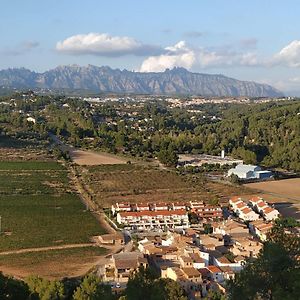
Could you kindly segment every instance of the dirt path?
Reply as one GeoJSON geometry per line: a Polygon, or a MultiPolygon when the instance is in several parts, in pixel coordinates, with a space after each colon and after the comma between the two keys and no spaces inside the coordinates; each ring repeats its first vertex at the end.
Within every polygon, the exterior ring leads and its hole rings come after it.
{"type": "Polygon", "coordinates": [[[83,204],[91,210],[91,212],[98,221],[103,229],[108,233],[115,233],[116,231],[115,229],[111,227],[107,221],[106,222],[105,216],[101,208],[97,206],[95,202],[92,199],[92,197],[89,192],[79,179],[75,169],[74,167],[70,166],[69,170],[70,169],[75,188],[76,188],[79,194],[78,194],[83,204]]]}
{"type": "Polygon", "coordinates": [[[0,255],[23,254],[24,253],[33,252],[37,252],[53,250],[59,250],[66,249],[79,248],[95,246],[97,246],[96,244],[92,243],[85,243],[83,244],[70,244],[58,246],[41,247],[37,248],[29,248],[17,250],[15,250],[0,252],[0,255]]]}

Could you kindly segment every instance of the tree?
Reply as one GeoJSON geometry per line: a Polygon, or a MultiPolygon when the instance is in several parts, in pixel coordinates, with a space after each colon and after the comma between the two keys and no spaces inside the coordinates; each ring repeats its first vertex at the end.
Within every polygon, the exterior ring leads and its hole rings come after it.
{"type": "Polygon", "coordinates": [[[142,299],[146,300],[151,294],[151,285],[153,284],[154,280],[158,278],[157,274],[152,270],[154,269],[141,267],[140,266],[139,270],[131,275],[128,281],[126,290],[125,292],[128,299],[133,300],[138,300],[142,299]]]}
{"type": "Polygon", "coordinates": [[[152,287],[151,300],[187,300],[187,296],[184,296],[184,292],[183,290],[177,282],[171,279],[167,278],[161,278],[157,280],[156,280],[153,285],[152,287]]]}
{"type": "Polygon", "coordinates": [[[239,177],[235,174],[231,174],[230,178],[230,182],[234,184],[239,184],[239,177]]]}
{"type": "Polygon", "coordinates": [[[287,299],[300,299],[300,272],[298,259],[300,252],[300,238],[285,233],[283,227],[275,226],[272,230],[267,241],[256,260],[248,261],[244,269],[237,275],[234,280],[230,280],[228,284],[229,295],[229,299],[270,299],[274,300],[287,299]]]}
{"type": "Polygon", "coordinates": [[[188,299],[184,296],[184,292],[177,282],[170,279],[162,278],[158,278],[157,274],[150,268],[146,268],[141,267],[136,273],[132,274],[128,282],[127,287],[125,292],[126,298],[124,299],[133,300],[186,300],[188,299]]]}
{"type": "Polygon", "coordinates": [[[205,235],[206,234],[211,234],[213,232],[213,228],[210,223],[207,223],[203,225],[205,235]]]}
{"type": "Polygon", "coordinates": [[[29,291],[28,287],[24,282],[16,280],[10,277],[8,277],[4,276],[0,271],[0,299],[15,300],[20,300],[29,299],[30,292],[29,291]]]}
{"type": "Polygon", "coordinates": [[[166,148],[161,148],[158,154],[158,158],[161,163],[169,167],[175,167],[177,164],[178,160],[178,156],[175,151],[171,144],[166,148]]]}
{"type": "Polygon", "coordinates": [[[86,276],[83,280],[81,284],[76,290],[74,293],[73,298],[75,300],[95,300],[102,299],[109,300],[113,299],[113,296],[111,291],[111,287],[102,283],[101,284],[100,278],[95,275],[91,274],[86,276]]]}
{"type": "Polygon", "coordinates": [[[211,289],[211,291],[210,289],[207,295],[204,299],[207,300],[226,300],[226,296],[219,291],[216,291],[211,289]]]}
{"type": "Polygon", "coordinates": [[[55,300],[64,299],[64,285],[59,281],[53,280],[55,281],[50,281],[46,279],[41,278],[37,276],[31,276],[26,279],[26,282],[33,297],[34,296],[39,298],[37,299],[46,300],[55,300]]]}

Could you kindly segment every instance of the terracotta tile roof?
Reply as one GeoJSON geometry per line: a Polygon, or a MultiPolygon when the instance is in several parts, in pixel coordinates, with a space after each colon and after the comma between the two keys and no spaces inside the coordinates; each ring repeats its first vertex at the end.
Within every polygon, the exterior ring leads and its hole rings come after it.
{"type": "Polygon", "coordinates": [[[263,198],[256,196],[254,196],[250,199],[251,201],[256,203],[261,201],[262,199],[263,198]]]}
{"type": "Polygon", "coordinates": [[[150,216],[148,217],[163,216],[174,216],[178,215],[179,216],[186,215],[187,213],[185,210],[181,209],[182,210],[177,210],[171,211],[167,210],[155,211],[150,211],[132,212],[121,212],[120,215],[122,217],[128,217],[130,216],[135,217],[150,216]]]}
{"type": "Polygon", "coordinates": [[[239,203],[235,206],[238,208],[246,207],[246,204],[243,202],[239,203]]]}
{"type": "Polygon", "coordinates": [[[241,210],[244,214],[248,214],[252,212],[252,210],[250,208],[246,207],[245,208],[241,210]]]}
{"type": "Polygon", "coordinates": [[[260,201],[262,202],[258,202],[256,205],[259,207],[263,207],[267,205],[264,201],[260,201]]]}
{"type": "Polygon", "coordinates": [[[263,209],[264,214],[268,214],[269,213],[277,211],[276,210],[270,207],[267,207],[263,209]]]}
{"type": "Polygon", "coordinates": [[[213,265],[210,265],[206,267],[211,273],[220,273],[221,271],[218,267],[213,265]]]}
{"type": "Polygon", "coordinates": [[[232,201],[230,202],[236,203],[242,200],[241,199],[241,198],[237,196],[234,197],[233,196],[230,200],[232,201]]]}

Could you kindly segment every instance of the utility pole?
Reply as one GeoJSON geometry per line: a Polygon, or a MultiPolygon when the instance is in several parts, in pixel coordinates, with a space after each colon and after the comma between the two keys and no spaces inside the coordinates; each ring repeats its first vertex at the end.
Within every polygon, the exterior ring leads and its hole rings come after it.
{"type": "Polygon", "coordinates": [[[2,233],[2,225],[1,227],[2,216],[0,216],[0,236],[2,233]]]}

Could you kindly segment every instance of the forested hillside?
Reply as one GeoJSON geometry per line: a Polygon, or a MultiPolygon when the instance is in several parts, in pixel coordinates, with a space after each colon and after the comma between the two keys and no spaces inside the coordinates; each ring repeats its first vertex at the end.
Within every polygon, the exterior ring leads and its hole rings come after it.
{"type": "Polygon", "coordinates": [[[25,100],[23,96],[15,95],[13,101],[1,98],[10,105],[0,105],[0,131],[4,135],[26,139],[31,138],[37,138],[46,139],[49,132],[58,135],[61,139],[78,147],[103,150],[115,153],[121,153],[133,156],[147,158],[161,157],[165,153],[203,153],[217,155],[224,149],[226,153],[243,159],[247,163],[258,163],[264,166],[300,171],[300,100],[279,102],[240,104],[206,104],[200,105],[191,110],[184,108],[173,108],[165,101],[156,100],[145,102],[132,101],[128,102],[116,101],[101,103],[91,103],[78,99],[72,99],[63,97],[39,96],[29,96],[25,100]],[[27,122],[28,114],[36,119],[36,123],[27,122]]]}

